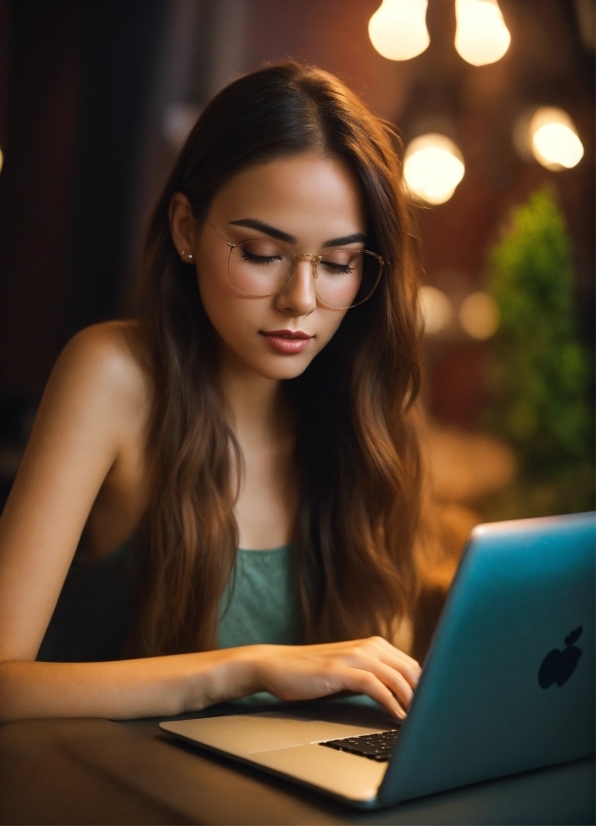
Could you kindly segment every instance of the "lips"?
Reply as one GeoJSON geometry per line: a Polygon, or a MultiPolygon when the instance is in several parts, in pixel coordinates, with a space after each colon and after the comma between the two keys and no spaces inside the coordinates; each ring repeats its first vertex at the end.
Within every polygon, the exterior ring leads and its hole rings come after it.
{"type": "Polygon", "coordinates": [[[261,334],[271,348],[277,352],[290,355],[299,353],[303,351],[307,348],[312,336],[301,331],[281,330],[273,331],[261,331],[261,334]]]}

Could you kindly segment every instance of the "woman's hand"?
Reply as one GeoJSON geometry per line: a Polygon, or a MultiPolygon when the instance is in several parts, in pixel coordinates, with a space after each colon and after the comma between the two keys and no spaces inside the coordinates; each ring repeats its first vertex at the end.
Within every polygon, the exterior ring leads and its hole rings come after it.
{"type": "Polygon", "coordinates": [[[315,699],[346,690],[355,693],[366,694],[381,705],[393,716],[404,719],[421,671],[420,664],[379,636],[361,640],[302,646],[282,646],[264,645],[255,647],[254,656],[255,677],[260,690],[265,690],[284,701],[315,699]]]}

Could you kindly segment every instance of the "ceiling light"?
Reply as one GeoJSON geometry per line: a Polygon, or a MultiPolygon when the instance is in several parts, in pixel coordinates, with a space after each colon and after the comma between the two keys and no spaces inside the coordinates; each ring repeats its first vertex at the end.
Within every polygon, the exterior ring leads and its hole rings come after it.
{"type": "Polygon", "coordinates": [[[538,162],[547,168],[553,170],[559,170],[563,168],[571,168],[577,165],[583,156],[584,150],[573,121],[565,111],[554,107],[544,107],[537,110],[530,121],[529,128],[530,145],[532,153],[538,162]]]}
{"type": "Polygon", "coordinates": [[[462,155],[457,146],[447,136],[437,133],[430,133],[416,138],[408,145],[404,158],[404,177],[409,190],[416,198],[433,205],[442,204],[450,199],[464,175],[465,169],[462,155]]]}
{"type": "Polygon", "coordinates": [[[383,0],[382,4],[372,16],[368,26],[369,36],[373,46],[383,57],[392,60],[408,60],[422,53],[428,47],[430,40],[425,20],[427,7],[427,0],[383,0]]]}
{"type": "Polygon", "coordinates": [[[510,33],[506,26],[500,9],[497,0],[455,0],[457,25],[455,40],[455,47],[460,56],[469,63],[475,66],[480,66],[498,61],[508,50],[511,39],[510,33]]]}

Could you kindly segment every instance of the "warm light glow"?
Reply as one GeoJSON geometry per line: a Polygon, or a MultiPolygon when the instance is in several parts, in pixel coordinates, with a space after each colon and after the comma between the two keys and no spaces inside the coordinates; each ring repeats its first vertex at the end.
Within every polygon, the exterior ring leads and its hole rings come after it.
{"type": "Polygon", "coordinates": [[[493,336],[499,326],[500,316],[499,311],[492,297],[484,292],[477,292],[468,296],[463,302],[459,311],[459,320],[462,327],[467,334],[473,338],[481,340],[485,340],[493,336]]]}
{"type": "Polygon", "coordinates": [[[495,62],[502,58],[509,48],[511,37],[503,18],[497,0],[456,0],[456,16],[457,24],[455,40],[455,47],[462,58],[474,66],[479,66],[495,62]]]}
{"type": "Polygon", "coordinates": [[[409,144],[404,157],[404,176],[407,185],[412,194],[429,204],[436,205],[441,204],[449,200],[463,177],[465,170],[462,156],[456,145],[444,135],[437,133],[430,133],[416,138],[409,144]]]}
{"type": "Polygon", "coordinates": [[[572,120],[563,110],[553,107],[545,107],[537,110],[530,121],[529,132],[532,152],[537,161],[547,168],[553,170],[559,170],[563,168],[571,168],[577,165],[583,156],[584,150],[572,120]]]}
{"type": "Polygon", "coordinates": [[[4,159],[3,154],[1,148],[0,150],[0,172],[1,172],[3,165],[3,161],[4,159]]]}
{"type": "Polygon", "coordinates": [[[369,36],[373,46],[383,57],[392,60],[408,60],[422,53],[427,47],[430,41],[425,21],[427,6],[427,0],[383,0],[382,4],[372,16],[368,26],[369,36]]]}
{"type": "Polygon", "coordinates": [[[445,328],[451,320],[453,314],[451,304],[446,295],[440,290],[434,287],[426,285],[420,288],[419,297],[419,308],[420,314],[423,324],[425,334],[430,335],[436,334],[445,328]]]}

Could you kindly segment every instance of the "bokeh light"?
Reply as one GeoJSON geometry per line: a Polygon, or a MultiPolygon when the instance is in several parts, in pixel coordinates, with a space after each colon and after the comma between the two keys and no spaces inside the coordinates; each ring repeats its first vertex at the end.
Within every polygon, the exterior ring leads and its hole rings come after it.
{"type": "Polygon", "coordinates": [[[445,329],[451,320],[453,315],[451,303],[445,294],[437,288],[429,285],[425,285],[420,288],[419,297],[419,310],[425,334],[428,335],[435,335],[445,329]]]}
{"type": "Polygon", "coordinates": [[[407,148],[404,158],[404,177],[410,192],[419,199],[431,205],[443,204],[450,199],[464,175],[465,167],[461,153],[453,141],[439,133],[428,133],[414,139],[407,148]]]}
{"type": "Polygon", "coordinates": [[[503,18],[497,0],[456,0],[456,16],[457,24],[455,40],[455,47],[460,56],[469,63],[475,66],[480,66],[496,62],[506,53],[510,45],[511,37],[503,18]]]}
{"type": "Polygon", "coordinates": [[[470,294],[462,303],[459,310],[459,319],[462,329],[471,337],[478,340],[485,340],[491,338],[498,328],[500,320],[500,314],[495,302],[491,296],[485,292],[480,291],[470,294]]]}
{"type": "Polygon", "coordinates": [[[372,16],[369,21],[368,30],[370,39],[375,49],[384,57],[391,60],[408,60],[422,53],[428,46],[430,41],[426,23],[427,0],[383,0],[382,4],[372,16]]]}
{"type": "Polygon", "coordinates": [[[530,121],[529,129],[530,143],[532,152],[537,161],[547,168],[553,170],[568,169],[577,165],[583,156],[584,150],[573,122],[567,113],[561,109],[553,107],[542,107],[537,109],[530,121]]]}

